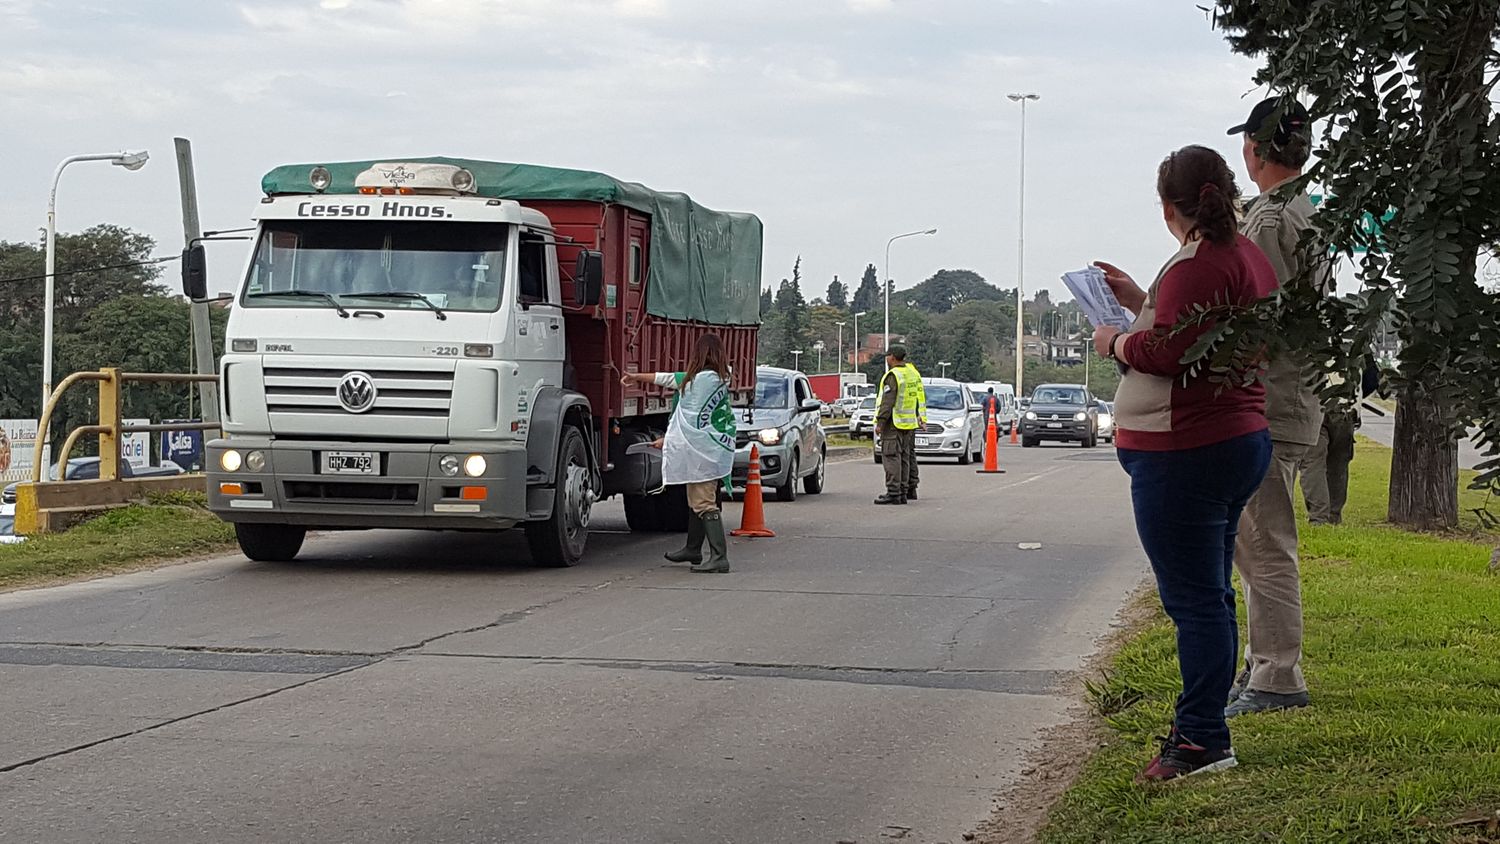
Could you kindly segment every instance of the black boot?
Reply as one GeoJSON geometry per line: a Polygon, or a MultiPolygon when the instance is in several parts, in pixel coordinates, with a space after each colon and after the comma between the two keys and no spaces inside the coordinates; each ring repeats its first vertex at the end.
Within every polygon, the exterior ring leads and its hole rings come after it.
{"type": "Polygon", "coordinates": [[[727,539],[723,526],[720,512],[712,511],[701,515],[703,530],[710,548],[710,556],[704,563],[692,565],[691,572],[726,573],[730,571],[730,565],[727,556],[727,539]]]}
{"type": "Polygon", "coordinates": [[[888,493],[875,499],[874,503],[878,505],[902,505],[906,504],[906,497],[903,495],[896,495],[888,493]]]}
{"type": "Polygon", "coordinates": [[[914,488],[905,493],[905,498],[909,501],[913,501],[918,500],[917,490],[914,488]]]}
{"type": "Polygon", "coordinates": [[[675,563],[686,563],[697,564],[702,561],[702,547],[705,537],[704,525],[698,513],[689,512],[687,536],[684,547],[680,550],[666,553],[664,558],[675,563]]]}

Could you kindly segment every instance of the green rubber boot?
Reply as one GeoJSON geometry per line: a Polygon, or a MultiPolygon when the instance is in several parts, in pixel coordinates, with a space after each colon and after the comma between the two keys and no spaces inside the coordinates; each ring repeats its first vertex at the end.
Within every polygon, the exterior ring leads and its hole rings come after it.
{"type": "Polygon", "coordinates": [[[696,572],[725,573],[730,572],[730,565],[727,556],[727,542],[720,511],[701,514],[702,525],[710,550],[710,558],[703,563],[692,565],[691,570],[696,572]]]}
{"type": "Polygon", "coordinates": [[[705,537],[704,525],[698,514],[689,512],[687,535],[684,547],[680,550],[666,553],[664,558],[675,563],[683,563],[700,564],[702,560],[702,547],[705,537]]]}

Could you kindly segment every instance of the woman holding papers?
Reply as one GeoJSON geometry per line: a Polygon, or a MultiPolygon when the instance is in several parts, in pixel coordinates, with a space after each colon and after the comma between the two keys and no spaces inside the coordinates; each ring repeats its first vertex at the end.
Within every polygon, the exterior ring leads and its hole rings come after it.
{"type": "Polygon", "coordinates": [[[1127,368],[1116,397],[1117,455],[1129,476],[1138,533],[1152,566],[1164,607],[1176,627],[1183,691],[1177,701],[1174,723],[1160,753],[1137,778],[1138,782],[1158,781],[1235,766],[1224,707],[1239,657],[1234,593],[1231,584],[1232,558],[1240,512],[1267,472],[1271,446],[1264,411],[1264,389],[1255,378],[1212,383],[1206,372],[1190,370],[1181,359],[1207,327],[1174,328],[1196,305],[1249,304],[1271,293],[1278,286],[1274,270],[1260,249],[1238,233],[1234,200],[1239,196],[1231,171],[1216,151],[1190,145],[1170,155],[1159,167],[1157,186],[1166,226],[1181,246],[1145,291],[1114,265],[1098,263],[1120,304],[1138,315],[1128,332],[1104,325],[1093,334],[1097,352],[1127,368]]]}
{"type": "Polygon", "coordinates": [[[700,335],[685,371],[657,373],[626,373],[621,380],[623,384],[654,384],[677,392],[677,400],[664,437],[656,443],[662,450],[664,484],[685,484],[691,514],[685,548],[665,555],[669,561],[690,563],[692,572],[728,573],[727,542],[717,498],[717,487],[732,471],[735,452],[736,425],[729,399],[730,372],[723,343],[716,333],[700,335]],[[705,561],[701,549],[706,538],[711,553],[705,561]]]}

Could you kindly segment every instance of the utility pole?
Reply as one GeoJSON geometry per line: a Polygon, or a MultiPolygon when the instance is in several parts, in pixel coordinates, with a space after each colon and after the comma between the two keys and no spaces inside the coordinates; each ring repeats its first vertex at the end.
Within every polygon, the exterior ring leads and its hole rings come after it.
{"type": "MultiPolygon", "coordinates": [[[[185,243],[186,248],[193,246],[202,236],[198,207],[191,147],[188,139],[178,137],[174,139],[180,186],[185,243]]],[[[199,374],[214,374],[216,370],[213,356],[211,324],[208,303],[192,302],[191,307],[191,330],[195,364],[194,371],[199,374]]],[[[206,382],[198,385],[203,421],[214,423],[220,422],[216,383],[206,382]]]]}
{"type": "Polygon", "coordinates": [[[1024,343],[1023,313],[1024,309],[1024,241],[1025,187],[1025,157],[1026,107],[1027,103],[1039,100],[1039,95],[1032,93],[1011,93],[1007,98],[1020,104],[1021,113],[1019,169],[1019,201],[1017,255],[1018,266],[1016,303],[1017,317],[1015,391],[1018,401],[1023,395],[1024,343]]]}

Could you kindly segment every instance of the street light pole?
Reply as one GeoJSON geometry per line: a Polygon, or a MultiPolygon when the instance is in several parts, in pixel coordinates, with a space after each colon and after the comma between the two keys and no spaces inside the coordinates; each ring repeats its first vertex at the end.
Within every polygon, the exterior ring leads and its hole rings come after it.
{"type": "Polygon", "coordinates": [[[1018,399],[1023,395],[1023,340],[1024,328],[1022,320],[1022,314],[1024,306],[1024,223],[1025,203],[1025,142],[1026,106],[1028,102],[1041,99],[1037,93],[1012,93],[1007,96],[1011,101],[1020,103],[1021,110],[1020,160],[1018,235],[1018,263],[1016,304],[1017,314],[1015,393],[1018,399]]]}
{"type": "Polygon", "coordinates": [[[853,331],[851,339],[851,344],[853,347],[853,362],[852,371],[858,371],[858,356],[861,349],[860,341],[858,331],[858,319],[862,316],[866,316],[868,311],[853,313],[853,331]]]}
{"type": "Polygon", "coordinates": [[[951,362],[945,361],[938,361],[939,365],[942,369],[941,372],[941,377],[946,378],[946,370],[948,366],[952,365],[951,362]]]}
{"type": "Polygon", "coordinates": [[[838,363],[836,368],[838,373],[843,373],[842,336],[842,329],[847,323],[839,320],[836,324],[838,335],[837,345],[838,353],[838,363]]]}
{"type": "Polygon", "coordinates": [[[896,240],[916,236],[928,236],[937,234],[938,228],[909,232],[891,237],[888,241],[885,254],[884,281],[883,285],[884,313],[884,351],[889,352],[890,340],[890,295],[892,284],[889,273],[890,250],[892,245],[896,240]]]}
{"type": "MultiPolygon", "coordinates": [[[[139,170],[149,158],[147,152],[122,152],[117,153],[76,155],[65,159],[57,166],[51,185],[48,202],[45,253],[44,319],[42,396],[38,419],[44,414],[52,392],[56,256],[56,234],[55,211],[58,186],[64,170],[72,163],[84,161],[107,161],[131,171],[139,170]]],[[[39,431],[38,435],[43,441],[43,472],[50,464],[50,445],[46,431],[39,431]]]]}
{"type": "Polygon", "coordinates": [[[800,355],[804,353],[803,350],[798,349],[789,351],[794,357],[794,370],[800,371],[800,355]]]}
{"type": "Polygon", "coordinates": [[[824,341],[819,340],[814,343],[813,347],[817,354],[817,369],[819,373],[822,373],[822,353],[826,347],[824,341]]]}

